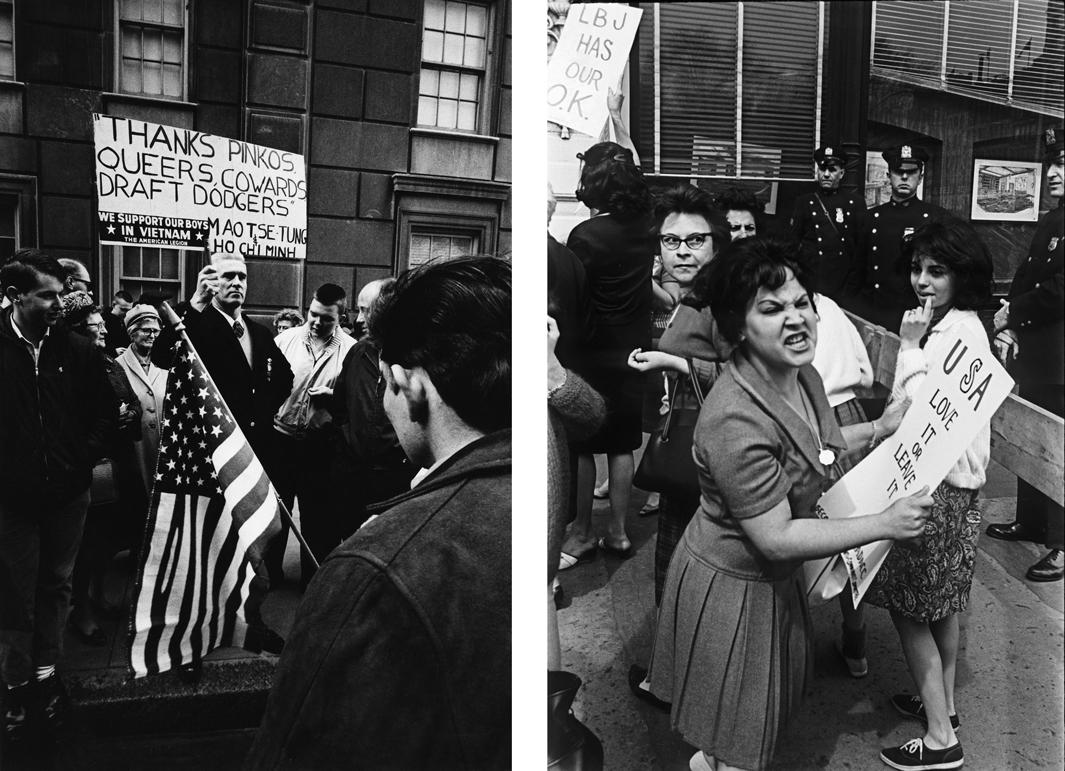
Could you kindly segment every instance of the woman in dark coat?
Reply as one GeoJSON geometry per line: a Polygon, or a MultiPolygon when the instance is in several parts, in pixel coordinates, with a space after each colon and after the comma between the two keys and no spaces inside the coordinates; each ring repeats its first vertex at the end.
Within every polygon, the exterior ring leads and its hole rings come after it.
{"type": "Polygon", "coordinates": [[[607,402],[607,417],[599,432],[575,446],[579,456],[576,519],[563,547],[562,565],[568,568],[597,547],[627,557],[632,547],[624,528],[634,467],[633,452],[641,443],[641,392],[645,378],[625,365],[630,350],[649,346],[652,296],[651,274],[655,248],[651,218],[651,197],[630,150],[610,141],[595,144],[581,157],[584,162],[577,196],[594,215],[574,228],[566,244],[584,265],[596,323],[581,372],[607,402]],[[591,529],[592,494],[595,474],[593,453],[607,453],[610,487],[611,516],[606,535],[596,540],[591,529]]]}
{"type": "Polygon", "coordinates": [[[108,439],[108,456],[101,460],[94,469],[90,506],[86,518],[84,531],[72,577],[72,609],[70,619],[71,630],[85,645],[104,646],[108,638],[99,625],[90,595],[91,590],[98,586],[113,555],[136,537],[137,516],[146,513],[147,500],[142,481],[136,467],[132,444],[141,438],[141,406],[121,366],[106,353],[106,329],[101,311],[86,292],[76,291],[64,297],[65,322],[70,330],[87,338],[101,349],[109,381],[119,410],[117,429],[108,439]]]}

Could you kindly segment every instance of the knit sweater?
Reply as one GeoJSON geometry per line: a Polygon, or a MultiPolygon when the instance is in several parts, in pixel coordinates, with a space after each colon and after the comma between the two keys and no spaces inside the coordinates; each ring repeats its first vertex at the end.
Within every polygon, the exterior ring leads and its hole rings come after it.
{"type": "MultiPolygon", "coordinates": [[[[975,311],[952,309],[930,330],[925,347],[898,352],[892,395],[893,400],[914,396],[927,374],[929,360],[944,356],[946,351],[942,350],[950,338],[946,333],[954,328],[968,328],[981,344],[987,356],[992,356],[986,332],[975,311]]],[[[988,422],[982,427],[963,455],[946,476],[945,482],[957,488],[978,490],[986,483],[986,471],[990,458],[990,426],[988,422]]]]}

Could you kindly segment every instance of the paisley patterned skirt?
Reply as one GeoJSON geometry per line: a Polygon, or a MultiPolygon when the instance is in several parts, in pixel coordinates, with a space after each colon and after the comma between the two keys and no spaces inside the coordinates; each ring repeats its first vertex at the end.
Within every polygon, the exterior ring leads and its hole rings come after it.
{"type": "Polygon", "coordinates": [[[956,488],[944,482],[933,493],[934,504],[923,536],[918,540],[898,543],[893,546],[864,600],[915,621],[933,622],[964,611],[967,607],[972,580],[981,519],[978,503],[978,491],[956,488]]]}

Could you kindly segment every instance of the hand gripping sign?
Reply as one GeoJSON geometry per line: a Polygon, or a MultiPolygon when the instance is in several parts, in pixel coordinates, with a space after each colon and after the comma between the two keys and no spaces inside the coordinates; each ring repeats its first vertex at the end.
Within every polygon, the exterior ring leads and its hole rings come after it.
{"type": "Polygon", "coordinates": [[[614,88],[621,78],[643,11],[622,4],[588,3],[571,6],[560,40],[549,64],[547,98],[549,120],[591,136],[599,136],[608,116],[607,98],[609,89],[614,88]]]}
{"type": "MultiPolygon", "coordinates": [[[[938,350],[946,353],[928,362],[928,372],[898,430],[828,490],[816,505],[820,517],[843,518],[880,512],[895,500],[928,485],[930,492],[939,485],[981,429],[986,426],[1015,383],[988,350],[986,342],[976,340],[973,333],[963,328],[949,331],[950,338],[938,350]]],[[[804,566],[808,600],[813,604],[826,601],[840,592],[849,578],[855,607],[861,601],[892,546],[892,541],[878,541],[824,559],[807,561],[804,566]]]]}
{"type": "Polygon", "coordinates": [[[306,250],[307,190],[304,159],[301,155],[192,130],[119,117],[94,114],[94,131],[100,243],[105,244],[191,249],[209,248],[212,253],[281,259],[304,259],[306,250]]]}

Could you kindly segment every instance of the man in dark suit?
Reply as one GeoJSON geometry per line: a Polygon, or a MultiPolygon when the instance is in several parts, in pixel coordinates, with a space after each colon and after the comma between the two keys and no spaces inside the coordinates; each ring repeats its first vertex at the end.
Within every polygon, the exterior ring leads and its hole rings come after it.
{"type": "MultiPolygon", "coordinates": [[[[996,347],[1004,359],[1012,359],[1011,373],[1018,383],[1020,396],[1060,416],[1065,415],[1065,243],[1065,219],[1061,203],[1064,191],[1062,130],[1058,127],[1047,129],[1045,136],[1048,193],[1057,205],[1040,220],[1027,257],[1017,270],[1008,295],[995,317],[996,347]]],[[[986,531],[989,536],[1004,540],[1030,540],[1045,543],[1049,552],[1027,571],[1027,579],[1040,582],[1061,581],[1065,572],[1065,509],[1019,478],[1015,522],[1007,524],[991,524],[986,531]]]]}
{"type": "MultiPolygon", "coordinates": [[[[182,303],[176,310],[182,317],[190,339],[230,410],[268,474],[274,476],[280,459],[273,439],[273,417],[292,389],[293,375],[289,363],[274,342],[272,330],[242,315],[242,308],[247,294],[247,271],[244,259],[230,255],[216,255],[198,274],[196,291],[188,303],[182,303]]],[[[153,350],[153,359],[160,367],[167,367],[176,333],[169,329],[153,350]]],[[[278,653],[283,641],[261,623],[252,625],[254,633],[263,635],[263,650],[278,653]]],[[[268,567],[273,560],[278,569],[284,544],[274,542],[267,556],[268,567]]],[[[280,574],[280,569],[270,570],[273,578],[280,574]]]]}
{"type": "Polygon", "coordinates": [[[919,199],[917,194],[929,156],[925,149],[919,146],[901,145],[885,150],[882,155],[888,165],[888,176],[892,191],[890,200],[867,212],[862,242],[849,290],[856,295],[855,310],[866,319],[882,326],[894,333],[898,333],[903,313],[913,305],[913,292],[909,278],[909,267],[901,258],[905,239],[921,226],[941,219],[948,214],[944,209],[919,199]]]}

